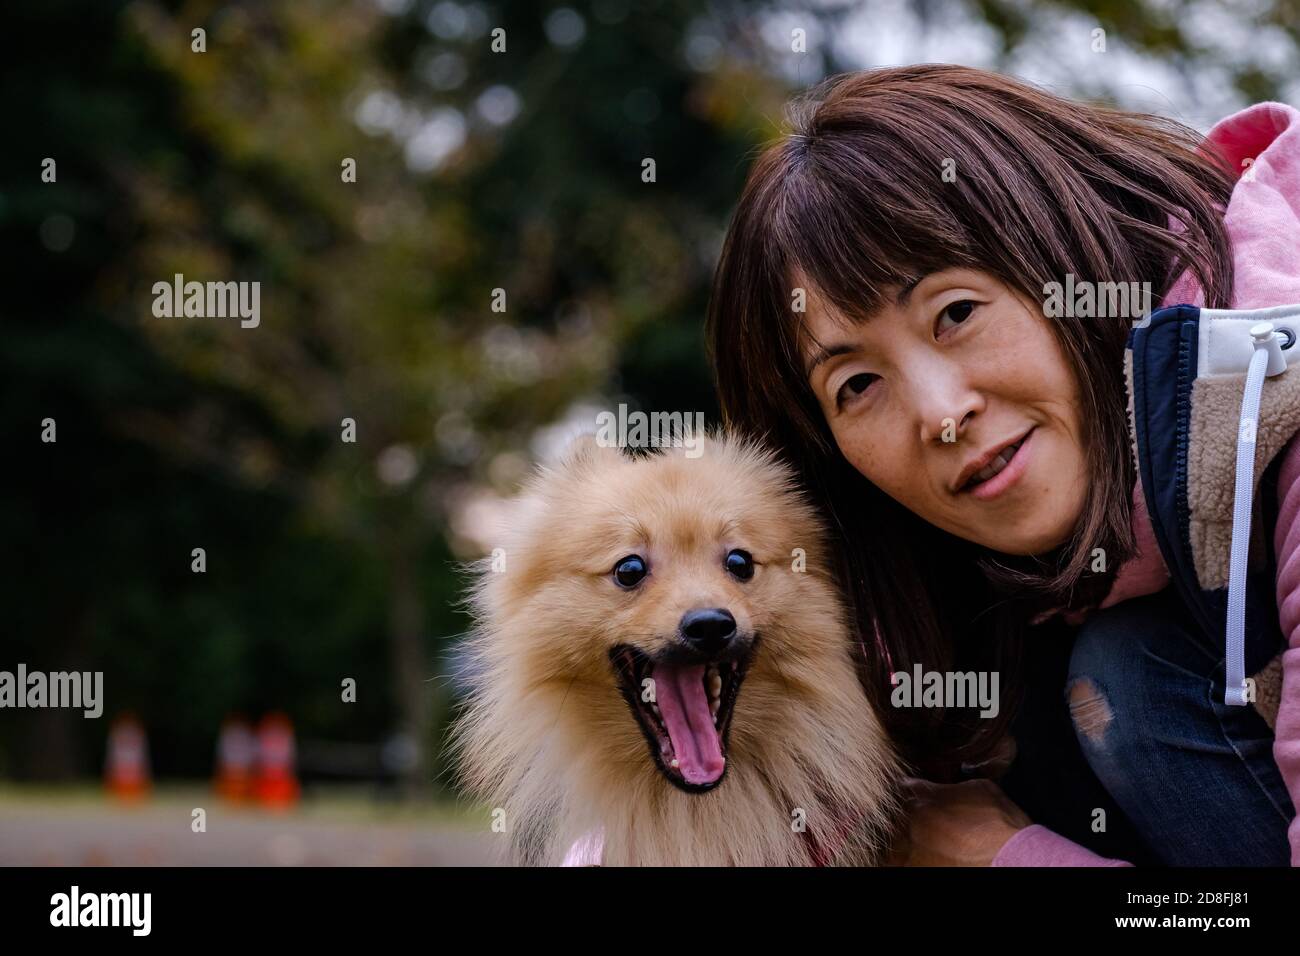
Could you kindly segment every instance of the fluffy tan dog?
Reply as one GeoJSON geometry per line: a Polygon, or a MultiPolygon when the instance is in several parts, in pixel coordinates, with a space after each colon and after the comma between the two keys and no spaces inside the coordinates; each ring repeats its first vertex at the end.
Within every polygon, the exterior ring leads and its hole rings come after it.
{"type": "Polygon", "coordinates": [[[878,862],[895,821],[897,766],[884,732],[858,681],[854,640],[829,570],[825,531],[784,466],[755,445],[711,436],[694,459],[679,448],[633,457],[584,437],[573,444],[558,467],[540,470],[525,488],[503,542],[504,568],[482,561],[470,599],[477,621],[470,643],[474,687],[452,737],[469,791],[500,811],[515,862],[556,865],[576,848],[605,865],[795,865],[878,862]]]}

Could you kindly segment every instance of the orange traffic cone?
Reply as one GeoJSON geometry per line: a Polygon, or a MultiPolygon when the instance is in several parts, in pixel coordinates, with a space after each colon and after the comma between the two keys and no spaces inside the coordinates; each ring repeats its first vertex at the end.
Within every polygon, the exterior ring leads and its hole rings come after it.
{"type": "Polygon", "coordinates": [[[268,808],[286,809],[299,801],[300,789],[295,773],[295,749],[292,725],[288,717],[282,714],[274,713],[263,717],[257,732],[257,750],[258,772],[255,788],[257,799],[268,808]]]}
{"type": "Polygon", "coordinates": [[[139,720],[132,714],[123,714],[115,719],[109,730],[105,771],[106,787],[110,795],[122,800],[135,801],[143,798],[150,792],[150,771],[145,730],[139,720]]]}
{"type": "Polygon", "coordinates": [[[232,802],[244,802],[252,797],[252,778],[256,753],[256,743],[250,725],[241,716],[231,716],[224,721],[219,735],[214,788],[219,796],[232,802]]]}

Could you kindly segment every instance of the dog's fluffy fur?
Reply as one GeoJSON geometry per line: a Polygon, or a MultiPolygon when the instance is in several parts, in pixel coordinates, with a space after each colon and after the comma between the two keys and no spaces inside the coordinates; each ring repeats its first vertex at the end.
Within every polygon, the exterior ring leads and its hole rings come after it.
{"type": "Polygon", "coordinates": [[[895,822],[897,765],[880,723],[858,680],[853,636],[828,567],[826,533],[787,469],[757,445],[711,435],[697,459],[676,448],[637,457],[579,438],[556,467],[539,470],[522,494],[503,542],[505,569],[480,562],[470,600],[477,622],[469,638],[474,684],[452,737],[467,789],[501,810],[514,862],[555,865],[576,841],[597,837],[605,865],[794,865],[878,862],[895,822]],[[692,793],[670,780],[611,663],[610,650],[628,644],[651,660],[680,646],[682,614],[696,607],[729,609],[740,635],[758,639],[726,726],[726,772],[711,790],[692,793]],[[637,588],[622,589],[611,574],[618,561],[633,553],[647,557],[651,572],[637,588]],[[723,566],[730,549],[752,553],[756,573],[741,581],[723,566]]]}

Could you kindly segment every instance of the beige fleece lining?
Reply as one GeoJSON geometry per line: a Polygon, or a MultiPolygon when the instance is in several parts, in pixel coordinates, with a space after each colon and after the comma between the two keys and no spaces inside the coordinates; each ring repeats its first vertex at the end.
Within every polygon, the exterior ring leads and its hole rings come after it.
{"type": "Polygon", "coordinates": [[[1256,699],[1252,704],[1271,729],[1275,729],[1276,721],[1281,699],[1283,670],[1282,654],[1281,653],[1254,676],[1256,687],[1256,699]]]}
{"type": "MultiPolygon", "coordinates": [[[[1188,475],[1189,533],[1198,582],[1205,591],[1227,587],[1230,558],[1232,517],[1236,475],[1236,445],[1245,375],[1201,378],[1193,382],[1190,424],[1188,475]]],[[[1300,375],[1289,370],[1264,382],[1256,438],[1255,490],[1265,470],[1300,427],[1300,375]]],[[[1281,653],[1254,676],[1256,697],[1253,706],[1272,730],[1275,726],[1282,686],[1282,657],[1281,653]]],[[[1125,358],[1131,450],[1135,461],[1139,460],[1136,437],[1132,353],[1126,349],[1125,358]]],[[[1258,502],[1252,521],[1250,563],[1263,562],[1268,532],[1258,519],[1258,502]]]]}
{"type": "MultiPolygon", "coordinates": [[[[1245,379],[1244,375],[1204,377],[1193,382],[1190,426],[1188,474],[1189,534],[1198,581],[1203,589],[1214,590],[1228,587],[1236,470],[1237,436],[1245,379]]],[[[1300,374],[1290,371],[1264,381],[1256,436],[1255,491],[1266,469],[1300,428],[1300,374]]],[[[1269,727],[1274,729],[1281,696],[1282,663],[1280,654],[1254,676],[1256,695],[1253,705],[1269,727]]],[[[1259,501],[1254,502],[1249,562],[1257,565],[1265,560],[1267,536],[1273,532],[1259,520],[1259,501]]]]}
{"type": "MultiPolygon", "coordinates": [[[[1245,375],[1205,377],[1194,382],[1192,388],[1187,492],[1190,517],[1189,531],[1199,585],[1207,591],[1227,587],[1231,544],[1238,427],[1245,375]]],[[[1300,373],[1291,370],[1264,381],[1256,436],[1255,489],[1272,459],[1281,451],[1300,426],[1300,373]]],[[[1263,561],[1265,537],[1272,529],[1263,529],[1259,521],[1252,520],[1251,562],[1263,561]]]]}

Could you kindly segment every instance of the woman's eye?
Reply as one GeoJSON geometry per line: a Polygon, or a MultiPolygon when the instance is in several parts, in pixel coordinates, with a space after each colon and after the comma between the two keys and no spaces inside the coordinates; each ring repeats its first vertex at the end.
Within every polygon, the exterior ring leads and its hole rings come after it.
{"type": "Polygon", "coordinates": [[[752,556],[746,551],[736,548],[728,553],[725,560],[725,566],[727,571],[739,580],[749,580],[754,574],[754,564],[752,556]]]}
{"type": "Polygon", "coordinates": [[[647,568],[645,560],[640,555],[630,555],[617,562],[613,570],[613,577],[619,586],[628,589],[636,587],[647,574],[647,568]]]}
{"type": "Polygon", "coordinates": [[[859,373],[852,376],[841,385],[836,396],[836,407],[841,407],[851,400],[863,394],[879,376],[872,373],[859,373]]]}
{"type": "Polygon", "coordinates": [[[964,322],[971,314],[976,304],[970,300],[960,300],[946,307],[940,314],[937,321],[936,330],[941,333],[964,322]]]}

